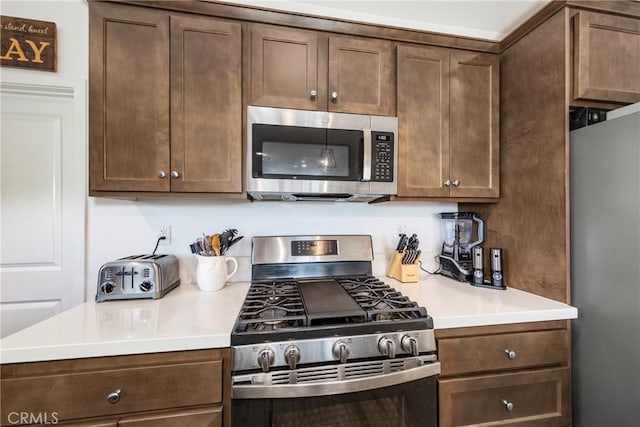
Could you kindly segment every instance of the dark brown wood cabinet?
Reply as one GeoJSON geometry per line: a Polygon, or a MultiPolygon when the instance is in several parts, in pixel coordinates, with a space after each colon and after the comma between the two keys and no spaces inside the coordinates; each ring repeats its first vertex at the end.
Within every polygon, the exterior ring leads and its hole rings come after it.
{"type": "Polygon", "coordinates": [[[525,324],[441,330],[436,331],[438,354],[442,367],[439,383],[439,401],[440,427],[481,425],[492,426],[569,426],[571,401],[569,357],[570,336],[563,321],[525,324]]]}
{"type": "Polygon", "coordinates": [[[498,198],[499,191],[499,59],[497,55],[466,52],[457,52],[440,48],[399,46],[397,56],[398,117],[399,121],[399,168],[398,197],[471,198],[498,198]]]}
{"type": "Polygon", "coordinates": [[[46,414],[62,424],[79,427],[120,425],[135,426],[174,426],[191,425],[222,426],[224,407],[229,406],[230,396],[227,386],[230,374],[229,349],[220,349],[95,358],[2,365],[2,413],[1,426],[11,425],[11,413],[16,412],[46,414]]]}
{"type": "Polygon", "coordinates": [[[621,103],[631,103],[640,101],[640,19],[631,18],[585,11],[579,11],[573,18],[573,29],[574,33],[573,48],[573,95],[575,100],[591,100],[621,103]]]}
{"type": "Polygon", "coordinates": [[[241,25],[211,18],[174,14],[158,10],[111,4],[90,3],[90,195],[102,192],[171,192],[238,193],[242,191],[241,66],[241,25]]]}
{"type": "Polygon", "coordinates": [[[251,94],[249,103],[254,105],[379,115],[395,115],[395,92],[393,82],[392,44],[384,40],[332,36],[317,32],[264,25],[254,25],[251,30],[250,77],[251,94]]]}

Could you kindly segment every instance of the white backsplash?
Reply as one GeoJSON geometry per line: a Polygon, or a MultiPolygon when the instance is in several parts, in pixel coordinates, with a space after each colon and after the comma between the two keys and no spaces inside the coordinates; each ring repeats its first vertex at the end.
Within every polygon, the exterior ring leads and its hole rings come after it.
{"type": "Polygon", "coordinates": [[[250,202],[242,200],[140,200],[136,201],[98,198],[91,197],[88,202],[87,259],[87,300],[94,298],[98,270],[103,263],[125,256],[152,252],[160,227],[171,226],[171,244],[160,244],[157,253],[174,253],[180,260],[182,284],[194,283],[196,263],[188,245],[203,233],[210,234],[234,227],[245,237],[229,250],[228,255],[236,257],[239,263],[238,271],[231,281],[250,281],[251,237],[262,235],[341,234],[371,234],[374,247],[374,274],[383,276],[391,253],[395,248],[400,230],[409,234],[416,233],[420,240],[425,268],[433,269],[432,257],[439,251],[441,243],[438,212],[457,211],[457,203],[399,202],[374,204],[307,202],[250,202]]]}

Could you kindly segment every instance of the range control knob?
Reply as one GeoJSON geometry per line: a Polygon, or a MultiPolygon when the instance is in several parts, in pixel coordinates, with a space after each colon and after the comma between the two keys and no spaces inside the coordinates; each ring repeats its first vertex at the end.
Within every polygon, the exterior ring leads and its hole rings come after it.
{"type": "Polygon", "coordinates": [[[114,282],[109,281],[104,283],[103,284],[101,288],[102,288],[102,292],[106,294],[111,294],[115,289],[116,287],[114,282]]]}
{"type": "Polygon", "coordinates": [[[347,362],[350,352],[348,345],[342,341],[337,341],[333,346],[332,352],[335,358],[340,361],[341,364],[345,364],[347,362]]]}
{"type": "Polygon", "coordinates": [[[275,357],[274,351],[271,348],[267,347],[259,351],[257,361],[257,363],[264,372],[268,372],[270,368],[274,363],[275,357]]]}
{"type": "Polygon", "coordinates": [[[416,338],[408,335],[406,335],[402,337],[401,342],[401,346],[403,350],[413,355],[414,356],[418,356],[419,354],[418,346],[418,342],[416,338]]]}
{"type": "Polygon", "coordinates": [[[141,290],[144,292],[149,292],[153,287],[153,283],[150,281],[143,281],[139,286],[140,290],[141,290]]]}
{"type": "Polygon", "coordinates": [[[297,364],[300,360],[301,356],[300,350],[297,346],[293,345],[289,345],[284,352],[284,357],[285,361],[289,366],[289,368],[293,370],[296,369],[297,364]]]}
{"type": "Polygon", "coordinates": [[[396,346],[395,342],[391,339],[387,337],[383,337],[379,340],[378,345],[379,351],[384,355],[386,355],[391,358],[395,358],[396,346]]]}

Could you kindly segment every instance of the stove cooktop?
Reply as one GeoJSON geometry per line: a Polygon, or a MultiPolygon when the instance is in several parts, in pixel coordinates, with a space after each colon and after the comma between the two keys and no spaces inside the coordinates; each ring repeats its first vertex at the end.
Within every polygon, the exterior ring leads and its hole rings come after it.
{"type": "Polygon", "coordinates": [[[231,345],[238,345],[276,341],[300,339],[429,329],[433,328],[432,320],[425,309],[382,281],[372,276],[346,276],[303,279],[286,279],[254,281],[251,285],[237,320],[234,332],[231,337],[231,345]]]}

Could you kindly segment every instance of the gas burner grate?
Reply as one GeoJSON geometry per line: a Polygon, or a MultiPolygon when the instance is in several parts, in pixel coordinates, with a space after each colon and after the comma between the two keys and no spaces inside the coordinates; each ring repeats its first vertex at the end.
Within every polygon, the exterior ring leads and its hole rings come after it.
{"type": "Polygon", "coordinates": [[[415,319],[423,318],[427,316],[426,310],[415,303],[382,281],[374,277],[366,276],[368,277],[359,277],[339,279],[338,281],[343,287],[365,311],[367,315],[367,321],[385,321],[415,319]]]}
{"type": "Polygon", "coordinates": [[[240,311],[236,331],[241,332],[256,332],[271,331],[288,328],[303,326],[307,324],[304,308],[296,281],[266,281],[252,283],[240,311]]]}

